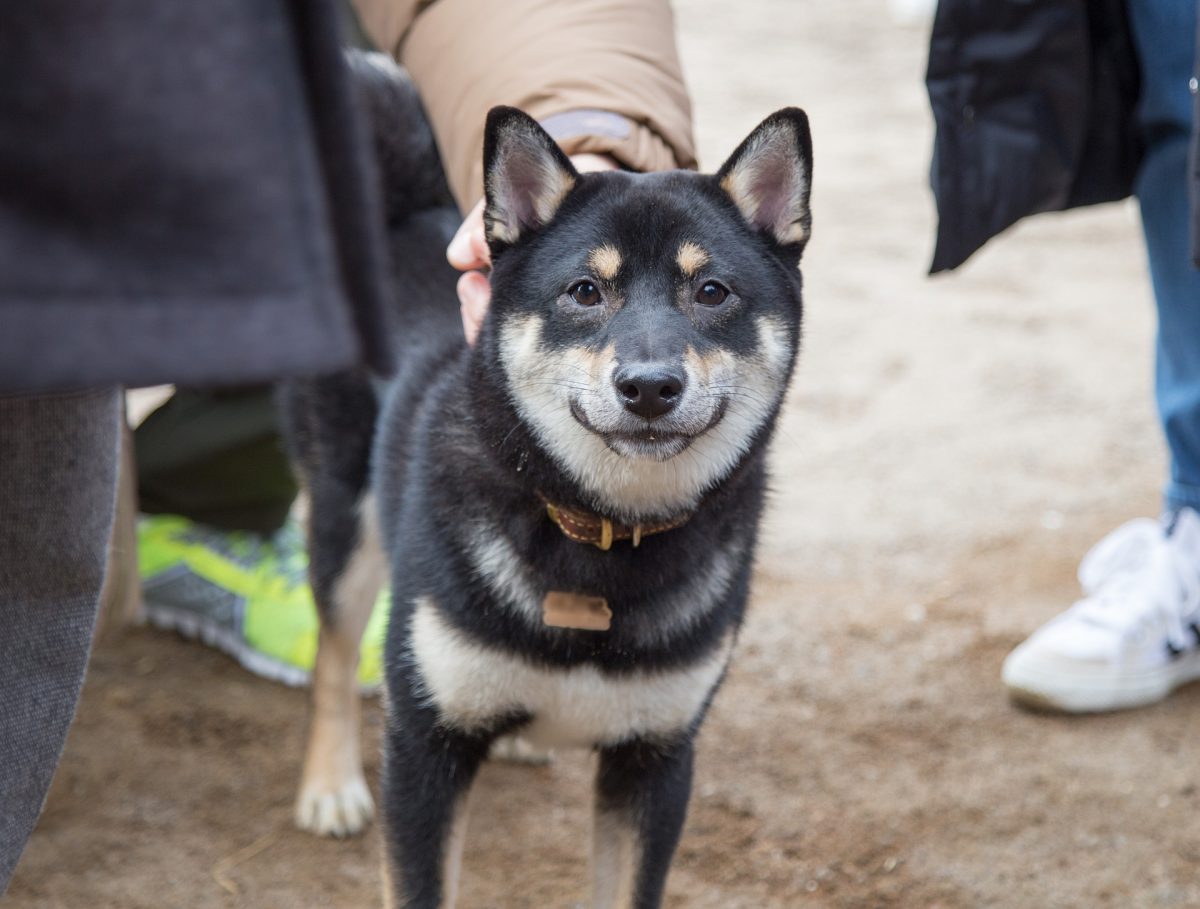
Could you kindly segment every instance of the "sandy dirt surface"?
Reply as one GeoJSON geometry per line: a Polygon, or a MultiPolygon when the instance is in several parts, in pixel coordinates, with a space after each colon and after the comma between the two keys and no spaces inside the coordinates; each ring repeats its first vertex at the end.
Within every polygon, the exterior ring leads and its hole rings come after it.
{"type": "MultiPolygon", "coordinates": [[[[1164,458],[1150,400],[1152,313],[1135,209],[1129,204],[1038,220],[1008,234],[953,278],[927,279],[934,213],[924,182],[932,130],[922,88],[926,30],[894,24],[883,1],[680,0],[677,10],[705,165],[712,168],[762,116],[787,103],[809,110],[815,139],[814,239],[806,256],[808,340],[775,451],[775,493],[764,536],[752,613],[732,671],[701,738],[695,796],[670,885],[669,907],[702,909],[1170,907],[1200,905],[1200,815],[1195,728],[1200,717],[1200,689],[1139,713],[1079,719],[1031,715],[1008,706],[999,682],[1000,660],[1026,633],[1074,599],[1077,560],[1089,545],[1125,518],[1156,512],[1164,458]]],[[[379,834],[345,842],[319,841],[292,829],[289,819],[307,713],[305,694],[252,678],[223,656],[164,635],[137,629],[97,650],[79,718],[43,819],[4,905],[13,907],[298,907],[379,905],[379,834]]],[[[546,769],[488,766],[472,821],[461,905],[470,909],[580,907],[586,895],[588,757],[573,755],[546,769]]],[[[369,776],[376,774],[380,716],[374,703],[367,713],[369,776]]]]}

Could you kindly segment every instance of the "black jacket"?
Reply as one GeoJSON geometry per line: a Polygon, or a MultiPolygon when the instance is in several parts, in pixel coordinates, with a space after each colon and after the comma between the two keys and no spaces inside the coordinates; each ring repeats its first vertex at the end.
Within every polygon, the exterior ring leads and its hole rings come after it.
{"type": "Polygon", "coordinates": [[[229,383],[337,369],[362,360],[386,368],[382,226],[369,149],[342,61],[335,0],[41,0],[6,4],[0,15],[0,393],[118,384],[229,383]]]}
{"type": "Polygon", "coordinates": [[[1134,117],[1139,85],[1138,67],[1123,0],[940,0],[934,24],[926,79],[937,128],[930,178],[940,216],[931,272],[957,267],[989,239],[1027,215],[1120,199],[1130,194],[1142,151],[1134,117]]]}

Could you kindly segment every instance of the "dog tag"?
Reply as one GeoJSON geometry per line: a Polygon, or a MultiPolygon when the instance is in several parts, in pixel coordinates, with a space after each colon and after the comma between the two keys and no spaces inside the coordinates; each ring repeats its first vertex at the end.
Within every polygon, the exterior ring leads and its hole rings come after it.
{"type": "Polygon", "coordinates": [[[550,591],[543,600],[543,617],[545,626],[594,631],[608,631],[611,624],[612,612],[604,598],[560,591],[550,591]]]}

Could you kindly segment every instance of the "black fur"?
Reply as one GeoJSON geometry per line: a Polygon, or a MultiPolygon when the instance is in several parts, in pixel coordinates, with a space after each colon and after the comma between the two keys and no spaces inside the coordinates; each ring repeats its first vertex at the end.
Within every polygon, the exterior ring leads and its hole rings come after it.
{"type": "MultiPolygon", "coordinates": [[[[458,324],[457,306],[447,306],[447,295],[454,292],[455,273],[445,261],[444,249],[459,222],[437,153],[434,138],[413,84],[383,56],[352,52],[345,55],[363,106],[369,115],[389,230],[389,250],[395,287],[402,290],[390,323],[396,345],[402,352],[398,372],[401,377],[427,338],[399,321],[413,318],[409,306],[426,307],[422,316],[437,325],[442,346],[456,350],[462,346],[451,330],[458,324]]],[[[325,616],[332,610],[331,590],[359,539],[359,509],[369,488],[370,460],[384,379],[356,371],[282,383],[276,395],[290,458],[311,501],[309,528],[310,577],[319,611],[325,616]]]]}
{"type": "MultiPolygon", "coordinates": [[[[742,623],[758,525],[766,488],[765,453],[780,401],[774,400],[743,455],[700,500],[681,527],[606,551],[569,540],[547,517],[544,499],[633,521],[679,516],[665,511],[612,510],[565,471],[522,415],[504,370],[502,325],[524,313],[544,319],[543,345],[549,349],[613,347],[621,360],[679,357],[685,349],[752,356],[760,343],[752,316],[770,315],[786,326],[790,351],[799,347],[801,243],[787,245],[749,224],[720,183],[738,156],[719,175],[564,172],[571,188],[546,224],[524,212],[519,236],[493,237],[492,308],[477,345],[469,350],[463,341],[452,272],[444,263],[444,248],[458,218],[431,194],[405,189],[406,171],[385,166],[386,194],[413,207],[392,215],[400,369],[385,387],[357,375],[292,386],[284,395],[295,459],[313,497],[313,586],[328,590],[354,544],[354,509],[369,485],[377,496],[394,600],[385,652],[389,711],[384,778],[384,818],[400,906],[423,909],[439,906],[444,839],[453,809],[495,738],[537,719],[520,711],[499,714],[481,728],[457,732],[432,703],[413,651],[411,622],[418,599],[433,602],[442,620],[462,638],[550,670],[589,666],[614,679],[687,667],[713,654],[742,623]],[[609,632],[548,628],[517,615],[480,574],[469,556],[482,528],[508,541],[536,591],[576,591],[605,597],[614,612],[609,632]],[[587,272],[586,255],[606,242],[623,251],[622,278],[603,291],[615,301],[602,312],[564,302],[564,289],[587,272]],[[693,285],[672,271],[675,251],[684,239],[698,243],[711,257],[712,269],[737,292],[723,309],[696,308],[693,285]],[[711,607],[697,612],[686,594],[715,559],[729,560],[719,590],[702,590],[711,607]],[[365,442],[375,437],[368,484],[365,442]],[[374,392],[383,389],[378,415],[374,392]]],[[[711,695],[688,724],[668,734],[601,743],[597,798],[600,808],[625,814],[640,836],[642,855],[634,904],[641,909],[660,906],[666,874],[684,819],[692,772],[692,743],[711,695]]],[[[530,119],[503,108],[489,118],[487,161],[490,194],[507,144],[516,133],[546,144],[556,167],[571,166],[530,119]]],[[[794,130],[796,150],[811,180],[811,154],[804,114],[788,110],[764,124],[794,130]]],[[[405,148],[424,128],[407,119],[388,139],[405,148]]],[[[412,107],[375,108],[376,119],[410,118],[412,107]]],[[[384,162],[409,160],[403,150],[390,150],[384,162]]]]}

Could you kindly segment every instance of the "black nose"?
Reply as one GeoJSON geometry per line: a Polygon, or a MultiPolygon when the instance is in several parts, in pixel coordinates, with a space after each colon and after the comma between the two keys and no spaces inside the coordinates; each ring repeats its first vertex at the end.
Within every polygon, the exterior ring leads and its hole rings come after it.
{"type": "Polygon", "coordinates": [[[674,407],[683,389],[683,376],[673,369],[659,365],[636,365],[620,369],[614,379],[615,386],[626,407],[632,412],[647,419],[652,419],[662,416],[674,407]]]}

